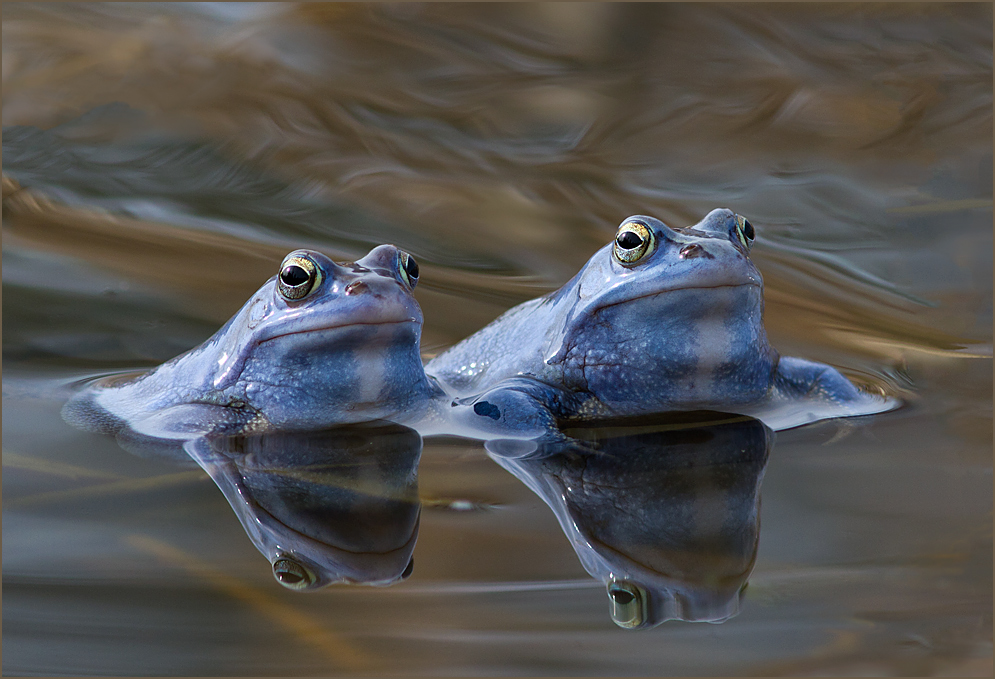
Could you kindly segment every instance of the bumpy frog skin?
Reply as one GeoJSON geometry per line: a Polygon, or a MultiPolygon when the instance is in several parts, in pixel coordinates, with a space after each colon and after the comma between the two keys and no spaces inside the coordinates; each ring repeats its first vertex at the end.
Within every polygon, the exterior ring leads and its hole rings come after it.
{"type": "Polygon", "coordinates": [[[279,274],[268,280],[218,332],[200,346],[135,379],[110,378],[98,382],[72,399],[63,412],[69,422],[93,429],[118,429],[122,423],[150,435],[172,436],[195,435],[227,426],[226,432],[271,429],[313,429],[339,424],[416,415],[439,389],[425,377],[419,351],[422,313],[410,291],[417,280],[417,263],[392,245],[381,245],[353,264],[337,264],[320,253],[300,249],[286,257],[279,274]]]}
{"type": "Polygon", "coordinates": [[[428,363],[425,369],[458,398],[453,403],[453,418],[501,437],[532,438],[554,432],[558,422],[574,419],[595,419],[682,410],[709,409],[753,415],[777,430],[828,417],[869,414],[892,408],[894,401],[862,392],[832,367],[800,359],[782,357],[769,345],[763,323],[763,282],[748,254],[755,234],[751,223],[727,209],[715,209],[695,226],[674,230],[653,217],[635,216],[623,221],[613,242],[596,253],[574,278],[557,292],[519,305],[428,363]]]}

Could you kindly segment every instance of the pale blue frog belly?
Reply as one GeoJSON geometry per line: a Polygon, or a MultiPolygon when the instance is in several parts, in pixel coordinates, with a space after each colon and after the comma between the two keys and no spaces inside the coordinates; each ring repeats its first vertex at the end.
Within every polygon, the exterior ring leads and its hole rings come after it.
{"type": "Polygon", "coordinates": [[[63,410],[68,421],[86,428],[112,430],[124,425],[151,435],[194,436],[210,431],[246,431],[270,428],[309,429],[402,416],[414,418],[440,390],[424,373],[419,351],[423,315],[411,293],[419,274],[414,258],[392,246],[383,244],[355,263],[337,264],[318,252],[300,250],[287,255],[278,275],[268,280],[214,336],[190,351],[136,378],[114,377],[98,381],[74,397],[63,410]]]}
{"type": "Polygon", "coordinates": [[[530,438],[550,434],[562,420],[605,418],[684,410],[717,410],[755,415],[776,430],[827,417],[875,413],[894,407],[895,401],[860,391],[832,366],[781,356],[769,344],[763,322],[763,279],[748,255],[756,234],[750,222],[726,209],[716,209],[696,225],[676,230],[651,217],[634,216],[621,223],[614,241],[597,252],[573,279],[556,292],[514,307],[485,328],[430,361],[425,370],[455,395],[453,419],[496,435],[530,438]]]}

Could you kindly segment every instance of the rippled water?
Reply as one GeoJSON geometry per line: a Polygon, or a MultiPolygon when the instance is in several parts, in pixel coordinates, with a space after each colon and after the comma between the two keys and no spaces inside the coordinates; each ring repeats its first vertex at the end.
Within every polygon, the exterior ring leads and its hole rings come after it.
{"type": "MultiPolygon", "coordinates": [[[[992,17],[990,5],[302,5],[192,4],[6,5],[3,20],[3,271],[4,673],[9,674],[991,674],[992,548],[992,17]],[[759,230],[753,258],[765,277],[767,333],[781,353],[825,361],[904,400],[902,409],[870,418],[826,422],[778,433],[764,466],[750,468],[759,490],[759,540],[738,615],[719,625],[669,621],[650,630],[627,631],[613,625],[603,583],[588,575],[570,535],[521,469],[503,469],[474,441],[426,438],[416,468],[420,516],[411,577],[386,588],[335,586],[305,595],[281,588],[216,485],[193,461],[126,450],[110,437],[76,431],[61,420],[60,409],[79,379],[154,365],[205,340],[299,246],[349,260],[386,241],[413,252],[423,269],[417,296],[426,316],[422,351],[427,358],[481,327],[510,306],[563,285],[629,214],[650,214],[676,225],[691,224],[717,205],[745,213],[759,230]]],[[[568,461],[549,472],[569,479],[568,461]]]]}

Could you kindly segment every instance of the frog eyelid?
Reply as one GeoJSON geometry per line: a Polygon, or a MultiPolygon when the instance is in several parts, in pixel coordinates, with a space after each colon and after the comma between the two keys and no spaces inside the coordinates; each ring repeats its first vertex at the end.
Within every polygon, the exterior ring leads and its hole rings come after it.
{"type": "Polygon", "coordinates": [[[277,277],[277,288],[282,297],[289,301],[299,301],[303,299],[319,287],[322,278],[321,269],[313,259],[305,254],[292,253],[286,257],[281,265],[280,272],[277,277]]]}
{"type": "Polygon", "coordinates": [[[618,229],[613,245],[613,254],[618,262],[626,266],[632,266],[639,263],[655,250],[656,244],[656,238],[652,229],[647,225],[635,220],[625,222],[618,229]]]}

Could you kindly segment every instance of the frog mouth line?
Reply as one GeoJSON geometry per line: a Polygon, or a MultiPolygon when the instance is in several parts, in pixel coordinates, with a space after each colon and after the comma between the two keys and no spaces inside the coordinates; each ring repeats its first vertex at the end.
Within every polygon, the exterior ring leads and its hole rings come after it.
{"type": "Polygon", "coordinates": [[[312,328],[279,334],[263,339],[258,342],[259,345],[284,337],[295,335],[300,335],[344,328],[361,327],[369,327],[395,325],[416,324],[417,322],[414,318],[396,321],[360,322],[348,323],[312,328]]]}
{"type": "Polygon", "coordinates": [[[762,290],[763,286],[758,282],[751,281],[743,283],[714,285],[692,285],[661,290],[628,298],[600,306],[594,309],[594,313],[611,307],[639,300],[675,292],[690,290],[731,288],[752,287],[756,287],[762,290]]]}

